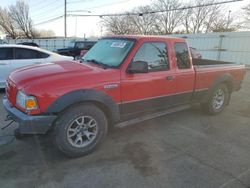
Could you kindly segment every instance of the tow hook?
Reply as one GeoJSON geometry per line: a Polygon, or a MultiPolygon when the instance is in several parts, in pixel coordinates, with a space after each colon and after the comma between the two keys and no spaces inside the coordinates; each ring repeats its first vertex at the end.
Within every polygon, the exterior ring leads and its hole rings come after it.
{"type": "Polygon", "coordinates": [[[10,121],[8,124],[1,128],[1,130],[3,130],[10,126],[14,121],[14,119],[9,115],[7,115],[5,121],[10,121]]]}

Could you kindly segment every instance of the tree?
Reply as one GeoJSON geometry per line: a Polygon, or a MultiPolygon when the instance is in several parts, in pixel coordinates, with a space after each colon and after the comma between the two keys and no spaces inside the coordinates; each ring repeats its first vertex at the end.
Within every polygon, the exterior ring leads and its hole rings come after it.
{"type": "Polygon", "coordinates": [[[32,21],[29,15],[29,8],[28,4],[27,4],[23,1],[20,0],[16,2],[16,5],[11,5],[9,8],[9,12],[10,16],[15,23],[18,28],[21,32],[22,31],[26,38],[32,38],[36,37],[36,33],[33,28],[32,21]]]}
{"type": "Polygon", "coordinates": [[[2,9],[0,6],[0,26],[1,30],[12,38],[15,39],[18,37],[18,32],[14,22],[11,17],[9,11],[6,9],[2,9]]]}
{"type": "Polygon", "coordinates": [[[244,13],[243,11],[244,15],[244,21],[247,28],[249,28],[250,26],[250,4],[249,4],[243,8],[244,13]]]}
{"type": "Polygon", "coordinates": [[[104,17],[102,20],[102,24],[106,29],[108,34],[115,34],[119,35],[128,34],[152,34],[154,29],[153,28],[153,23],[155,22],[155,18],[154,16],[144,15],[140,13],[143,12],[147,12],[152,10],[147,6],[142,6],[144,7],[138,7],[134,9],[130,12],[127,12],[127,15],[119,16],[112,16],[104,17]],[[137,12],[136,15],[132,15],[130,13],[134,12],[133,13],[137,12]]]}
{"type": "Polygon", "coordinates": [[[130,34],[134,32],[134,29],[131,24],[129,18],[128,20],[128,16],[108,16],[110,17],[106,17],[102,18],[102,25],[106,28],[107,32],[107,34],[114,34],[119,35],[130,34]]]}
{"type": "Polygon", "coordinates": [[[169,34],[174,33],[174,32],[181,24],[182,19],[183,21],[184,14],[183,10],[173,10],[182,7],[182,4],[178,1],[180,0],[155,0],[154,4],[153,2],[154,9],[159,11],[160,10],[165,12],[159,13],[158,12],[156,20],[157,24],[156,27],[157,29],[159,34],[169,34]]]}
{"type": "Polygon", "coordinates": [[[109,35],[110,34],[116,34],[120,35],[125,34],[155,34],[156,28],[155,26],[156,22],[156,15],[154,14],[144,14],[142,13],[147,13],[152,11],[152,9],[148,6],[142,6],[134,9],[130,12],[127,12],[127,15],[119,16],[114,16],[104,17],[102,20],[102,24],[106,29],[109,35]],[[132,16],[131,12],[132,13],[134,14],[132,16]]]}
{"type": "Polygon", "coordinates": [[[245,19],[249,21],[250,21],[250,4],[247,5],[247,6],[243,8],[243,9],[245,13],[245,19]]]}
{"type": "Polygon", "coordinates": [[[219,14],[221,15],[217,15],[217,17],[214,21],[212,25],[210,26],[210,30],[208,31],[217,32],[231,32],[236,31],[242,27],[240,22],[236,22],[237,17],[236,15],[232,16],[231,15],[231,11],[225,12],[227,11],[224,11],[219,14]],[[226,15],[228,16],[225,16],[226,15]]]}
{"type": "Polygon", "coordinates": [[[205,30],[209,30],[209,24],[213,24],[210,22],[213,21],[213,20],[215,16],[215,11],[217,8],[218,7],[206,6],[202,6],[206,3],[213,3],[214,1],[215,0],[211,0],[208,2],[205,0],[194,0],[194,1],[189,3],[187,6],[191,6],[194,5],[198,7],[194,8],[185,9],[184,14],[183,24],[184,26],[187,34],[188,33],[197,33],[201,32],[205,30]]]}
{"type": "Polygon", "coordinates": [[[203,6],[203,5],[208,3],[210,4],[214,3],[214,0],[208,0],[210,1],[204,0],[195,0],[195,1],[188,4],[187,3],[187,7],[192,6],[196,6],[198,7],[186,9],[184,12],[183,26],[184,26],[186,33],[198,33],[203,31],[207,32],[210,30],[210,26],[212,25],[215,18],[219,11],[219,5],[207,6],[203,6]]]}
{"type": "Polygon", "coordinates": [[[151,6],[141,6],[132,10],[133,13],[136,13],[136,15],[130,15],[128,18],[130,21],[134,29],[134,33],[131,34],[138,34],[145,35],[156,34],[156,18],[157,18],[156,14],[152,13],[149,13],[153,11],[150,7],[151,6]]]}
{"type": "Polygon", "coordinates": [[[12,5],[7,8],[3,9],[0,6],[0,27],[2,31],[9,35],[13,38],[18,38],[23,37],[30,38],[34,38],[38,36],[38,32],[34,29],[31,18],[30,19],[29,12],[29,6],[24,1],[20,0],[18,1],[17,1],[15,5],[12,5]]]}
{"type": "MultiPolygon", "coordinates": [[[[214,4],[217,0],[194,0],[186,4],[182,4],[177,0],[154,0],[151,6],[144,6],[138,7],[127,13],[129,15],[121,16],[115,16],[109,17],[104,19],[104,25],[110,33],[115,34],[162,34],[181,33],[224,32],[237,31],[235,30],[239,29],[240,24],[235,21],[237,17],[233,16],[229,17],[231,12],[229,12],[225,9],[223,9],[223,5],[214,4]]],[[[250,6],[248,10],[250,12],[250,6]]]]}
{"type": "Polygon", "coordinates": [[[237,18],[236,16],[229,16],[231,15],[231,11],[226,10],[228,9],[223,9],[223,5],[217,5],[203,6],[206,4],[212,4],[216,1],[212,0],[195,0],[194,2],[187,5],[188,6],[194,5],[198,7],[196,7],[185,10],[185,15],[183,21],[183,25],[185,29],[186,33],[216,32],[229,32],[238,30],[240,27],[240,23],[236,22],[237,18]]]}

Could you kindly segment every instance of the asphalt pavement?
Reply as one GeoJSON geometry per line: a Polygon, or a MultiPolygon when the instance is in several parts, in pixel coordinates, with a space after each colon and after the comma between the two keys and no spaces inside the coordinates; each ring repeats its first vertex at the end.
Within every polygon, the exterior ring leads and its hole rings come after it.
{"type": "MultiPolygon", "coordinates": [[[[108,135],[105,141],[97,151],[87,156],[75,159],[66,158],[54,148],[50,138],[46,136],[32,136],[17,141],[13,136],[14,124],[4,130],[0,130],[0,188],[7,188],[55,188],[108,188],[112,187],[123,188],[157,187],[168,188],[250,188],[250,71],[248,71],[247,76],[240,91],[233,94],[229,105],[224,112],[216,116],[210,116],[201,112],[199,105],[195,105],[190,109],[147,121],[127,127],[114,129],[108,135]]],[[[6,113],[0,103],[0,127],[4,127],[6,113]]],[[[0,98],[1,100],[4,94],[2,91],[0,98]]]]}

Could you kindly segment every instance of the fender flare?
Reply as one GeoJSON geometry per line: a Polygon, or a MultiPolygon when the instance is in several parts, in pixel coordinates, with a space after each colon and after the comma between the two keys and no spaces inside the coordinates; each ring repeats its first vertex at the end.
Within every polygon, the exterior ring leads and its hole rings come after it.
{"type": "MultiPolygon", "coordinates": [[[[205,102],[207,101],[215,88],[218,87],[219,84],[224,83],[226,84],[229,90],[229,92],[230,96],[233,90],[233,88],[234,80],[232,75],[228,73],[225,74],[221,75],[217,77],[213,83],[209,88],[208,91],[205,96],[204,96],[202,101],[205,102]]],[[[229,103],[230,98],[229,96],[229,101],[228,99],[227,104],[229,103]]]]}
{"type": "Polygon", "coordinates": [[[109,120],[113,123],[119,122],[120,118],[120,111],[119,104],[116,103],[110,96],[105,93],[104,92],[92,89],[81,89],[83,90],[78,90],[72,91],[61,96],[57,99],[47,108],[46,113],[58,113],[71,106],[78,103],[89,102],[91,102],[95,104],[103,110],[106,115],[108,115],[109,120]],[[97,105],[99,104],[100,106],[97,105]]]}
{"type": "Polygon", "coordinates": [[[228,73],[227,73],[225,74],[224,74],[220,76],[215,80],[213,84],[209,89],[211,91],[220,84],[222,83],[226,83],[227,86],[230,92],[230,94],[233,90],[234,79],[232,75],[228,73]]]}

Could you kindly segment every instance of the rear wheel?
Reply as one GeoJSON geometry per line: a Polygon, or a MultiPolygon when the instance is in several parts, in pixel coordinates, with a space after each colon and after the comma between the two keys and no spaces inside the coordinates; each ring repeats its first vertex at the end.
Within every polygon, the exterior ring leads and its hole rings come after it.
{"type": "Polygon", "coordinates": [[[66,155],[70,157],[77,157],[85,155],[90,153],[94,151],[101,142],[102,142],[106,135],[108,126],[106,117],[104,113],[98,108],[94,105],[90,104],[86,104],[78,106],[69,109],[64,113],[60,116],[56,123],[54,131],[54,140],[56,145],[59,149],[61,151],[66,155]]]}
{"type": "Polygon", "coordinates": [[[225,84],[220,84],[214,89],[210,95],[207,103],[201,103],[202,110],[212,115],[214,115],[218,114],[223,111],[223,110],[228,102],[229,98],[230,98],[230,94],[228,88],[225,84]]]}

